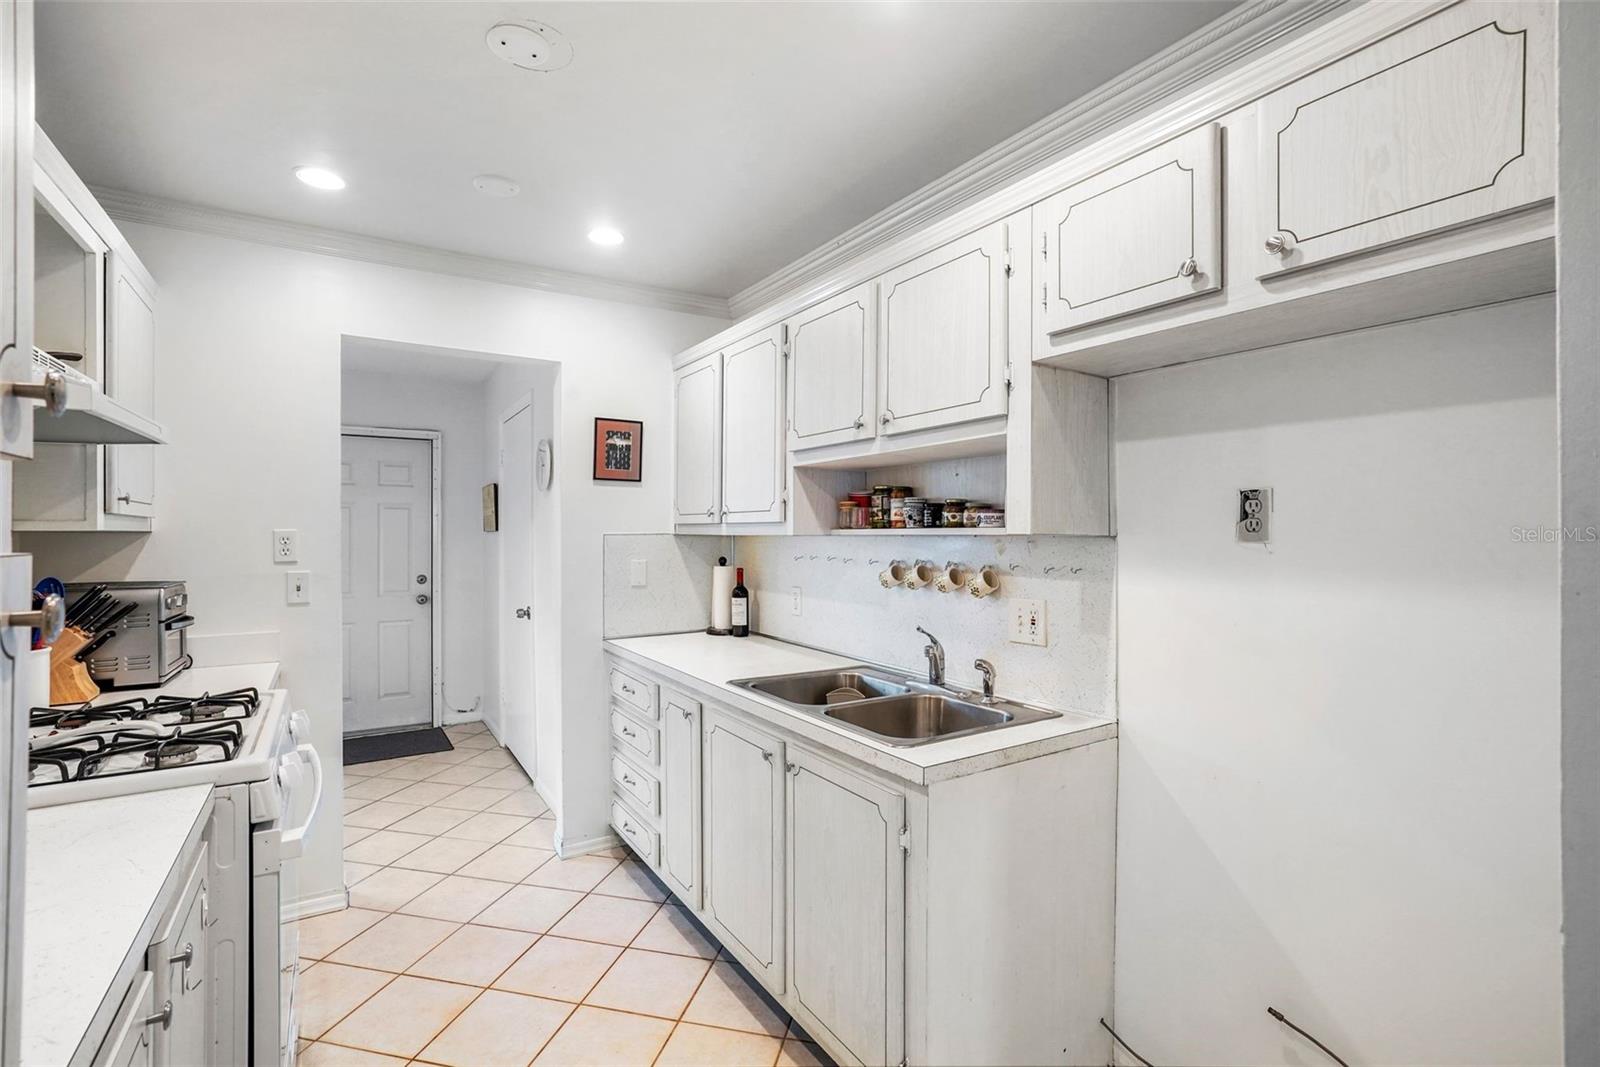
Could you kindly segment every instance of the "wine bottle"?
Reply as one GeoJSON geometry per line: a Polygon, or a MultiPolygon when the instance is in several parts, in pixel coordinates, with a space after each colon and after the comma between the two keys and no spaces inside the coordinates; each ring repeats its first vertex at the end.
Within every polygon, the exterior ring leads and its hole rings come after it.
{"type": "Polygon", "coordinates": [[[743,583],[744,568],[736,568],[736,582],[731,594],[731,625],[732,635],[736,637],[749,637],[749,604],[748,593],[743,583]]]}

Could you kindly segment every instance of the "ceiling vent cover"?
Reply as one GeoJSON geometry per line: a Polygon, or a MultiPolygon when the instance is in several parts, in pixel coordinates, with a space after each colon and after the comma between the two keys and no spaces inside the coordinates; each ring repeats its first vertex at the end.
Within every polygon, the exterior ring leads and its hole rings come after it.
{"type": "Polygon", "coordinates": [[[501,59],[522,69],[548,73],[569,65],[573,54],[571,45],[560,31],[547,24],[532,20],[501,22],[492,27],[486,35],[486,43],[491,52],[501,59]]]}

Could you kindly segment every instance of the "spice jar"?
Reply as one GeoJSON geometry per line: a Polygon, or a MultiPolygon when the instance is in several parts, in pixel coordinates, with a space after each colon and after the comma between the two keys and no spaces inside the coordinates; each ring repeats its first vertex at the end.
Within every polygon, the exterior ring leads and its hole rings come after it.
{"type": "Polygon", "coordinates": [[[871,496],[871,509],[869,527],[876,529],[889,528],[890,494],[890,487],[886,485],[872,487],[871,496]]]}
{"type": "Polygon", "coordinates": [[[978,510],[978,527],[983,528],[1003,528],[1005,524],[1004,517],[1004,510],[996,507],[989,507],[978,510]]]}
{"type": "Polygon", "coordinates": [[[961,525],[966,528],[979,528],[979,512],[988,509],[989,505],[976,502],[968,502],[963,509],[961,525]]]}
{"type": "Polygon", "coordinates": [[[960,528],[963,524],[963,518],[966,502],[965,498],[947,498],[944,502],[942,513],[942,526],[948,528],[960,528]]]}
{"type": "Polygon", "coordinates": [[[855,515],[857,507],[854,501],[846,499],[838,502],[837,507],[838,512],[837,529],[850,529],[855,527],[855,515]]]}
{"type": "Polygon", "coordinates": [[[906,528],[921,528],[929,524],[927,519],[929,499],[920,497],[909,497],[905,499],[904,511],[906,528]]]}
{"type": "Polygon", "coordinates": [[[910,487],[902,486],[891,486],[890,490],[889,513],[889,524],[891,528],[902,529],[906,528],[906,523],[904,507],[910,493],[910,487]]]}

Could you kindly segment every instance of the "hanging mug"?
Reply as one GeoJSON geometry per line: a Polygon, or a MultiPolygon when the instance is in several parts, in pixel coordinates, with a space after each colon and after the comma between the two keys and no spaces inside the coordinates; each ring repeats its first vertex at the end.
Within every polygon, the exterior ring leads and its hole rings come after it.
{"type": "Polygon", "coordinates": [[[998,591],[1000,578],[994,567],[986,566],[981,568],[970,577],[966,583],[967,591],[974,597],[979,598],[986,597],[998,591]]]}
{"type": "Polygon", "coordinates": [[[903,561],[896,560],[891,562],[884,571],[880,572],[879,579],[882,586],[887,589],[905,585],[910,569],[903,561]]]}
{"type": "Polygon", "coordinates": [[[951,561],[936,576],[933,583],[936,590],[942,593],[947,593],[958,590],[963,587],[965,580],[965,570],[961,564],[951,561]]]}

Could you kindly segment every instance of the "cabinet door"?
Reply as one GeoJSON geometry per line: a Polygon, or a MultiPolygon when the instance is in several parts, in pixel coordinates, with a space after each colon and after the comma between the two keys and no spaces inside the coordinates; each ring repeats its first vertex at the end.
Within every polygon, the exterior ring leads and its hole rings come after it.
{"type": "MultiPolygon", "coordinates": [[[[113,249],[107,261],[107,298],[106,393],[139,414],[153,417],[155,406],[155,301],[153,287],[126,258],[113,249]]],[[[153,515],[155,449],[150,445],[106,446],[106,510],[114,514],[147,517],[153,515]]]]}
{"type": "Polygon", "coordinates": [[[719,506],[722,367],[720,354],[713,354],[679,369],[675,375],[675,399],[674,414],[675,450],[674,514],[677,525],[717,523],[719,506]]]}
{"type": "Polygon", "coordinates": [[[785,324],[789,375],[789,449],[795,450],[871,438],[876,435],[876,337],[873,327],[874,283],[868,283],[800,312],[785,324]]]}
{"type": "Polygon", "coordinates": [[[1005,223],[998,223],[945,245],[882,275],[878,299],[880,432],[891,435],[1004,414],[1007,409],[1006,363],[1007,235],[1005,223]]]}
{"type": "Polygon", "coordinates": [[[155,995],[158,1012],[170,1004],[170,1016],[166,1024],[156,1029],[156,1062],[173,1065],[206,1063],[211,1057],[209,998],[213,988],[205,980],[209,972],[208,931],[208,893],[209,863],[207,847],[203,845],[175,908],[161,935],[147,950],[146,965],[155,978],[155,995]]]}
{"type": "Polygon", "coordinates": [[[796,1015],[810,1033],[826,1032],[862,1064],[899,1064],[904,1056],[904,853],[901,846],[905,798],[806,750],[789,748],[788,829],[789,986],[796,1015]]]}
{"type": "Polygon", "coordinates": [[[723,351],[722,408],[722,519],[730,523],[775,522],[784,518],[783,378],[780,331],[775,327],[723,351]]]}
{"type": "Polygon", "coordinates": [[[1554,196],[1553,25],[1556,5],[1481,3],[1468,0],[1325,67],[1262,99],[1260,107],[1261,232],[1249,241],[1262,277],[1401,241],[1533,204],[1554,196]]]}
{"type": "Polygon", "coordinates": [[[663,726],[663,789],[662,808],[663,846],[660,873],[670,888],[690,907],[698,909],[701,904],[701,705],[669,689],[662,689],[663,726]]]}
{"type": "Polygon", "coordinates": [[[1212,123],[1108,169],[1053,196],[1035,207],[1035,264],[1040,283],[1044,333],[1051,334],[1220,289],[1222,282],[1219,128],[1212,123]]]}
{"type": "Polygon", "coordinates": [[[706,713],[702,768],[705,776],[705,827],[704,831],[706,911],[730,951],[774,993],[784,989],[783,837],[784,743],[762,730],[710,709],[706,713]]]}
{"type": "MultiPolygon", "coordinates": [[[[32,198],[31,189],[33,128],[31,4],[8,2],[0,6],[0,380],[15,382],[32,379],[32,198]]],[[[26,459],[33,454],[33,416],[36,402],[7,393],[0,397],[0,454],[26,459]]],[[[16,1046],[4,1044],[4,1035],[13,1028],[0,1021],[0,1055],[16,1046]]]]}

